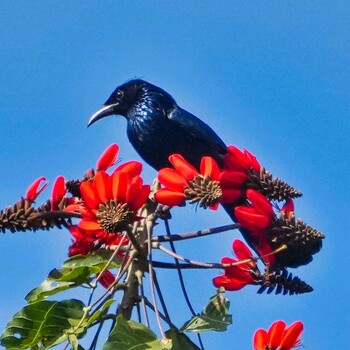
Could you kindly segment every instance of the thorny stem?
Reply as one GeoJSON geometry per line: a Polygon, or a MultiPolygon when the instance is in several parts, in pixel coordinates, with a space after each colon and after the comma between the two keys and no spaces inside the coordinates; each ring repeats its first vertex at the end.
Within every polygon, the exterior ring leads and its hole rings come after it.
{"type": "Polygon", "coordinates": [[[241,227],[239,224],[229,224],[231,225],[227,225],[208,229],[205,229],[197,231],[187,233],[177,234],[172,235],[170,234],[158,236],[153,236],[152,238],[152,242],[167,242],[172,241],[172,242],[176,241],[189,239],[208,236],[209,235],[224,232],[231,230],[238,229],[241,227]]]}

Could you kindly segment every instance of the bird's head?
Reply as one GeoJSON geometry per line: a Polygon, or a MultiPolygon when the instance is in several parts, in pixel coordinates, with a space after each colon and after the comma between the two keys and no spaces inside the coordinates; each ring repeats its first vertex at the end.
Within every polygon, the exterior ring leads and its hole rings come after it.
{"type": "Polygon", "coordinates": [[[127,82],[117,87],[112,93],[103,106],[92,115],[88,123],[88,127],[100,119],[112,115],[119,115],[126,116],[128,111],[139,97],[145,87],[150,84],[143,80],[139,79],[135,79],[127,82]]]}

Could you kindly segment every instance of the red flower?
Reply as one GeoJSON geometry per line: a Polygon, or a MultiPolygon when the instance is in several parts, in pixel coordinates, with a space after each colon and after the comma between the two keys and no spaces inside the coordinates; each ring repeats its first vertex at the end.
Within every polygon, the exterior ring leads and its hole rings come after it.
{"type": "Polygon", "coordinates": [[[230,171],[240,171],[247,172],[251,169],[258,172],[261,167],[255,156],[253,155],[247,150],[241,151],[236,147],[232,145],[227,146],[228,152],[225,156],[224,160],[225,168],[230,171]]]}
{"type": "Polygon", "coordinates": [[[138,162],[129,162],[127,169],[117,168],[110,176],[103,170],[97,172],[92,181],[82,181],[80,188],[83,204],[78,210],[83,216],[82,220],[78,223],[79,227],[85,230],[105,230],[112,233],[118,228],[118,224],[122,224],[121,230],[127,225],[138,219],[135,215],[137,210],[146,202],[150,192],[150,185],[143,185],[142,179],[138,174],[140,166],[138,162]],[[112,219],[111,215],[119,215],[119,218],[113,217],[112,219]]]}
{"type": "Polygon", "coordinates": [[[28,187],[25,196],[26,199],[32,202],[34,202],[39,195],[47,188],[48,184],[48,183],[45,177],[41,177],[37,179],[28,187]]]}
{"type": "MultiPolygon", "coordinates": [[[[251,261],[237,265],[230,266],[224,267],[224,274],[220,276],[214,277],[213,282],[214,286],[218,288],[223,287],[227,290],[234,291],[238,290],[249,284],[254,284],[254,280],[255,281],[253,272],[256,268],[256,264],[252,259],[251,261]]],[[[235,254],[238,260],[227,257],[222,258],[221,263],[224,264],[231,264],[250,259],[253,257],[251,252],[247,246],[243,242],[239,240],[235,240],[232,245],[235,254]]]]}
{"type": "Polygon", "coordinates": [[[246,191],[246,195],[251,204],[250,206],[239,206],[235,208],[235,215],[237,220],[241,226],[251,231],[260,231],[266,228],[271,224],[272,220],[275,215],[273,208],[271,204],[262,194],[255,190],[249,189],[246,191]]]}
{"type": "MultiPolygon", "coordinates": [[[[79,255],[77,254],[86,255],[92,253],[100,249],[113,249],[120,244],[123,234],[108,233],[103,230],[96,230],[88,231],[90,230],[85,230],[76,225],[69,226],[69,230],[73,238],[73,242],[69,249],[69,256],[79,255]]],[[[122,245],[125,247],[130,243],[128,237],[124,237],[122,245]]],[[[122,249],[118,255],[122,258],[124,257],[124,252],[122,249]]]]}
{"type": "Polygon", "coordinates": [[[101,155],[97,161],[96,166],[96,170],[98,171],[102,170],[106,171],[109,168],[115,164],[118,155],[119,147],[117,144],[111,144],[101,155]]]}
{"type": "Polygon", "coordinates": [[[156,201],[162,204],[172,206],[184,204],[187,198],[193,203],[197,203],[201,206],[213,209],[217,209],[219,203],[232,203],[238,200],[242,194],[241,186],[247,178],[247,174],[237,171],[221,171],[218,165],[214,159],[210,157],[203,157],[201,161],[199,172],[179,154],[173,154],[168,158],[174,168],[164,168],[159,171],[158,176],[158,180],[164,187],[156,192],[155,197],[156,201]]]}
{"type": "Polygon", "coordinates": [[[293,323],[293,324],[286,328],[286,325],[284,321],[279,320],[274,322],[270,327],[268,331],[262,329],[258,329],[255,333],[253,339],[253,344],[254,350],[290,350],[295,347],[301,345],[300,336],[303,330],[303,324],[300,320],[293,323]]]}

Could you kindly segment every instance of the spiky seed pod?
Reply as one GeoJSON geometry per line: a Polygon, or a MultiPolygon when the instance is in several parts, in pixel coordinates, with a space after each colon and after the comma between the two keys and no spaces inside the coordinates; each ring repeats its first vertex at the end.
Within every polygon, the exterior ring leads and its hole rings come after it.
{"type": "Polygon", "coordinates": [[[319,231],[306,224],[300,219],[296,219],[292,216],[287,216],[287,215],[275,220],[270,228],[266,230],[266,236],[272,249],[276,249],[285,244],[287,248],[276,255],[278,261],[282,266],[291,267],[297,267],[309,263],[312,259],[312,255],[316,254],[322,247],[322,240],[325,236],[319,231]]]}
{"type": "MultiPolygon", "coordinates": [[[[52,212],[50,199],[37,209],[31,206],[32,204],[29,200],[22,198],[12,206],[6,208],[0,212],[0,231],[4,233],[7,230],[13,233],[15,232],[34,231],[42,229],[47,230],[54,227],[60,228],[67,227],[71,224],[71,220],[62,213],[52,212]]],[[[58,207],[64,209],[65,203],[65,199],[60,202],[58,207]]]]}
{"type": "Polygon", "coordinates": [[[278,178],[273,178],[271,173],[266,170],[265,168],[261,168],[259,172],[253,171],[255,170],[250,170],[247,184],[247,188],[251,188],[256,190],[263,194],[270,200],[276,200],[280,201],[292,198],[302,197],[302,193],[298,190],[291,186],[287,183],[278,178]]]}
{"type": "Polygon", "coordinates": [[[127,229],[131,223],[133,223],[135,219],[135,215],[133,211],[129,211],[128,207],[126,203],[122,204],[115,200],[110,200],[105,204],[100,204],[98,211],[96,214],[98,221],[102,229],[109,233],[119,233],[119,232],[127,229]]]}
{"type": "Polygon", "coordinates": [[[70,180],[66,181],[66,187],[68,192],[74,197],[76,197],[81,198],[80,185],[82,181],[83,180],[70,180]]]}
{"type": "Polygon", "coordinates": [[[188,199],[193,203],[198,203],[199,206],[205,209],[218,203],[219,203],[222,197],[222,190],[218,181],[213,181],[209,176],[205,176],[197,175],[193,180],[189,182],[188,186],[185,188],[184,192],[188,199]]]}
{"type": "Polygon", "coordinates": [[[267,295],[275,291],[275,294],[283,293],[283,295],[290,294],[288,295],[308,293],[313,292],[313,288],[305,282],[299,278],[295,276],[295,277],[285,269],[281,271],[275,271],[274,273],[266,272],[262,277],[261,286],[257,293],[261,294],[267,290],[267,295]]]}
{"type": "Polygon", "coordinates": [[[27,220],[29,216],[33,211],[33,209],[31,206],[31,202],[26,199],[22,198],[12,206],[10,206],[1,211],[0,212],[0,230],[4,233],[7,229],[11,232],[24,231],[28,228],[28,224],[27,220]]]}
{"type": "Polygon", "coordinates": [[[51,202],[52,201],[48,200],[39,207],[33,211],[31,215],[28,218],[28,224],[31,228],[31,229],[35,231],[41,229],[48,230],[55,227],[60,229],[63,227],[68,228],[71,224],[71,220],[69,216],[74,214],[61,212],[61,210],[63,211],[66,201],[64,197],[58,205],[59,211],[51,211],[51,202]]]}

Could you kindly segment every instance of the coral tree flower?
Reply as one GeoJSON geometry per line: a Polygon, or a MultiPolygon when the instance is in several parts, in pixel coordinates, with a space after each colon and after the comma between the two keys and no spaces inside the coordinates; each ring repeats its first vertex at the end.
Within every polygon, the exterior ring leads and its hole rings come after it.
{"type": "Polygon", "coordinates": [[[214,286],[218,288],[223,287],[227,290],[231,291],[235,291],[240,289],[249,284],[254,284],[255,280],[254,273],[257,269],[255,261],[251,260],[243,263],[244,260],[252,259],[252,254],[248,247],[240,240],[234,240],[232,246],[233,250],[237,258],[238,259],[234,259],[227,257],[222,258],[221,263],[224,264],[233,264],[241,262],[240,264],[231,266],[224,267],[224,274],[220,276],[214,277],[213,282],[214,286]]]}
{"type": "Polygon", "coordinates": [[[25,198],[31,202],[34,202],[39,195],[47,188],[48,184],[48,182],[45,177],[42,176],[35,180],[34,181],[28,188],[25,195],[25,198]]]}
{"type": "Polygon", "coordinates": [[[200,207],[217,209],[219,203],[232,203],[238,200],[242,195],[242,185],[247,179],[247,175],[239,171],[225,171],[220,169],[216,161],[210,157],[203,157],[201,161],[199,172],[179,154],[174,154],[169,157],[170,162],[174,168],[164,168],[159,171],[158,176],[158,180],[164,187],[156,192],[155,197],[156,201],[162,204],[172,206],[184,204],[187,199],[194,203],[198,203],[200,207]]]}
{"type": "Polygon", "coordinates": [[[301,321],[297,321],[292,324],[288,327],[286,327],[286,323],[280,320],[274,322],[270,327],[268,331],[262,329],[258,329],[255,333],[253,339],[253,344],[254,350],[290,350],[300,345],[301,345],[300,336],[303,330],[303,324],[301,321]]]}
{"type": "Polygon", "coordinates": [[[141,166],[139,162],[134,161],[116,168],[114,172],[110,175],[103,170],[98,171],[95,175],[92,181],[83,181],[80,186],[80,190],[83,203],[77,210],[84,216],[78,225],[81,229],[88,230],[104,230],[109,233],[116,233],[125,229],[137,219],[136,212],[146,201],[150,192],[150,185],[143,185],[143,181],[140,176],[141,166]]]}
{"type": "Polygon", "coordinates": [[[246,192],[246,198],[252,203],[248,206],[239,206],[235,208],[234,212],[238,223],[244,228],[250,231],[250,235],[254,238],[253,240],[254,248],[258,251],[260,255],[265,256],[264,261],[271,264],[275,262],[275,257],[271,254],[272,250],[265,236],[265,230],[272,224],[275,214],[271,203],[262,194],[257,191],[249,188],[246,192]]]}

